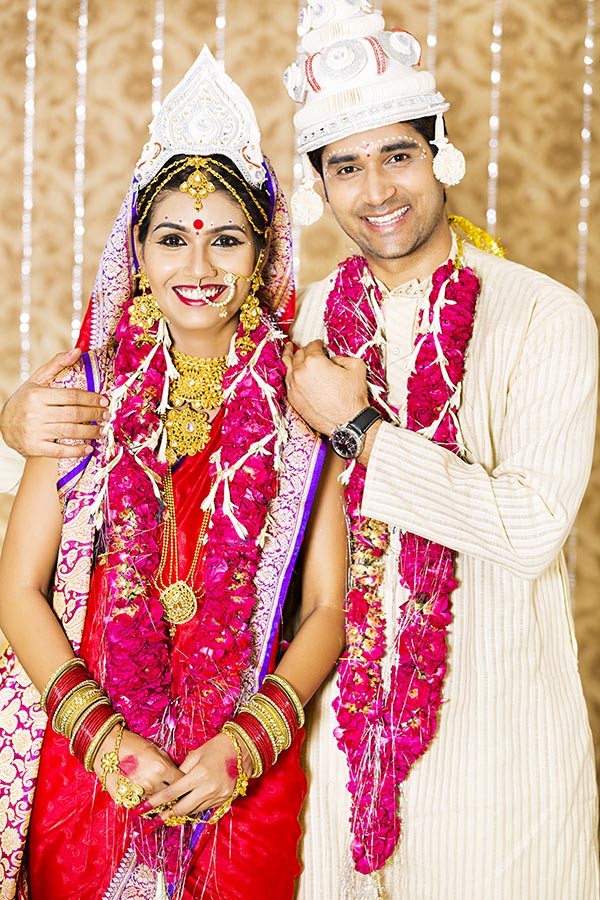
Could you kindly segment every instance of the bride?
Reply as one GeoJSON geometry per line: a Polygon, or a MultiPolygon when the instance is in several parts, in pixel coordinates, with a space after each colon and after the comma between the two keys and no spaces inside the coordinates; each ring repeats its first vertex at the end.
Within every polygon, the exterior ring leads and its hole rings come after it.
{"type": "Polygon", "coordinates": [[[344,643],[345,531],[334,463],[327,458],[320,440],[287,405],[281,352],[293,301],[289,223],[277,182],[259,147],[260,136],[250,104],[206,50],[163,104],[104,252],[88,321],[91,350],[57,380],[64,386],[100,391],[110,400],[103,436],[84,460],[29,460],[16,498],[0,562],[0,627],[11,644],[0,665],[0,754],[10,778],[2,778],[0,802],[0,896],[52,900],[116,898],[292,898],[298,867],[299,813],[307,785],[299,763],[304,707],[335,663],[344,643]],[[282,641],[283,605],[302,542],[302,594],[295,635],[287,647],[282,641]]]}

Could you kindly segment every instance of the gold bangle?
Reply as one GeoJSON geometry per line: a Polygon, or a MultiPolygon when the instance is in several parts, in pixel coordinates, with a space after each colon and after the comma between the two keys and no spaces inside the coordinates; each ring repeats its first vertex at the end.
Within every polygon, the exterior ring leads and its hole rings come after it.
{"type": "Polygon", "coordinates": [[[45,713],[49,695],[61,676],[74,667],[79,666],[86,667],[85,661],[79,657],[71,657],[58,667],[50,677],[45,686],[40,697],[40,703],[45,713]]]}
{"type": "Polygon", "coordinates": [[[226,800],[212,815],[208,820],[208,824],[216,824],[230,809],[235,799],[239,796],[245,796],[247,791],[248,781],[248,776],[243,768],[242,751],[235,735],[229,732],[225,732],[233,744],[237,755],[237,779],[231,797],[226,800]]]}
{"type": "Polygon", "coordinates": [[[70,739],[74,723],[88,705],[95,699],[99,697],[107,698],[96,682],[90,679],[72,689],[60,703],[52,719],[52,728],[57,732],[70,739]]]}
{"type": "Polygon", "coordinates": [[[70,752],[74,753],[74,747],[78,732],[84,723],[89,714],[99,706],[103,705],[107,705],[107,697],[104,695],[96,700],[84,709],[74,724],[72,733],[70,739],[70,752]]]}
{"type": "Polygon", "coordinates": [[[259,700],[254,708],[255,710],[254,714],[257,715],[257,709],[259,710],[258,715],[259,719],[267,731],[276,748],[276,755],[274,763],[279,756],[290,744],[289,731],[284,729],[282,722],[273,711],[259,700]]]}
{"type": "Polygon", "coordinates": [[[253,716],[257,720],[267,733],[272,745],[274,753],[274,763],[281,752],[286,748],[286,744],[289,733],[289,728],[284,732],[282,719],[275,715],[272,708],[265,703],[260,702],[265,698],[255,693],[244,706],[242,706],[240,712],[246,712],[253,716]]]}
{"type": "Polygon", "coordinates": [[[97,733],[94,737],[85,755],[84,762],[85,769],[89,772],[93,772],[93,765],[100,746],[105,738],[116,724],[120,724],[125,721],[123,716],[119,713],[114,713],[99,729],[97,733]]]}
{"type": "Polygon", "coordinates": [[[295,690],[287,680],[281,676],[274,674],[268,674],[263,681],[269,681],[279,686],[285,693],[295,709],[299,728],[303,727],[305,720],[305,714],[303,706],[295,690]]]}
{"type": "Polygon", "coordinates": [[[275,744],[277,756],[291,745],[291,733],[288,724],[275,704],[271,704],[269,700],[263,695],[257,694],[252,697],[250,702],[253,709],[253,713],[259,720],[275,744]]]}
{"type": "Polygon", "coordinates": [[[279,743],[273,728],[269,722],[265,721],[266,717],[262,712],[253,702],[253,697],[248,702],[240,708],[240,712],[252,715],[266,732],[271,744],[273,752],[273,764],[278,757],[279,743]]]}
{"type": "Polygon", "coordinates": [[[222,731],[230,736],[233,734],[239,738],[248,751],[252,764],[252,772],[249,778],[257,778],[261,776],[263,772],[263,762],[257,747],[253,740],[247,734],[241,726],[234,722],[228,722],[223,726],[222,731]]]}
{"type": "Polygon", "coordinates": [[[274,701],[260,692],[254,696],[267,708],[272,710],[285,734],[286,744],[285,750],[292,744],[292,734],[288,723],[283,713],[274,701]]]}

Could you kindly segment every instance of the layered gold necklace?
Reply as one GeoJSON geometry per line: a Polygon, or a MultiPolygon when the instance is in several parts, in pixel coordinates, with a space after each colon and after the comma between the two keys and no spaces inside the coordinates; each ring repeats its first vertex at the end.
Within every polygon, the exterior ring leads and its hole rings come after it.
{"type": "Polygon", "coordinates": [[[198,593],[193,585],[210,518],[210,509],[205,511],[199,530],[193,557],[188,573],[183,579],[180,575],[177,525],[171,467],[169,466],[165,476],[163,494],[166,510],[163,527],[161,557],[155,583],[160,593],[159,597],[164,611],[164,617],[171,627],[172,636],[176,626],[190,621],[196,613],[198,605],[198,593]]]}
{"type": "Polygon", "coordinates": [[[179,376],[171,381],[169,389],[169,402],[170,408],[165,419],[167,438],[166,458],[170,463],[174,463],[180,456],[197,454],[206,446],[210,435],[210,423],[207,411],[218,408],[223,404],[223,378],[227,368],[226,356],[204,359],[187,355],[176,350],[172,350],[172,359],[179,376]]]}

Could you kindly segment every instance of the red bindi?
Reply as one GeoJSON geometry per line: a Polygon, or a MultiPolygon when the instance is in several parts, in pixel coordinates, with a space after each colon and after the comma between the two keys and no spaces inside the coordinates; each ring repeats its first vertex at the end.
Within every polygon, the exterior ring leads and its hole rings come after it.
{"type": "Polygon", "coordinates": [[[193,227],[198,230],[200,230],[204,227],[204,223],[201,219],[197,219],[193,221],[193,227]]]}

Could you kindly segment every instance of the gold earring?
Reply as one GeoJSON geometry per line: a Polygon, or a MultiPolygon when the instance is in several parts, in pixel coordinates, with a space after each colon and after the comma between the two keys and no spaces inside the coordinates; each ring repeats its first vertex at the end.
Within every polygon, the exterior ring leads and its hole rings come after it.
{"type": "Polygon", "coordinates": [[[237,340],[236,345],[240,353],[250,353],[255,349],[256,345],[251,337],[251,333],[258,327],[260,320],[260,303],[258,295],[259,288],[264,285],[260,269],[263,254],[262,250],[251,278],[251,285],[250,290],[240,309],[240,321],[244,329],[244,335],[237,340]]]}
{"type": "Polygon", "coordinates": [[[141,293],[134,296],[130,316],[131,324],[142,328],[143,332],[139,342],[146,342],[153,343],[155,339],[150,330],[155,323],[161,318],[162,313],[156,302],[154,295],[152,293],[150,283],[146,273],[139,271],[135,276],[138,280],[141,293]]]}

